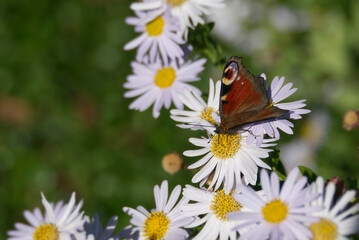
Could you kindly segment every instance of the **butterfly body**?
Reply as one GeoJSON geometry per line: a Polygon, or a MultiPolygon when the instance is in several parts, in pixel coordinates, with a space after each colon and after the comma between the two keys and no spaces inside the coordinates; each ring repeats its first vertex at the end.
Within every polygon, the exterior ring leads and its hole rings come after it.
{"type": "Polygon", "coordinates": [[[261,77],[256,77],[247,70],[244,66],[241,58],[233,56],[227,62],[224,69],[222,79],[220,96],[219,111],[221,121],[220,125],[216,128],[215,132],[219,134],[234,134],[245,125],[251,123],[274,118],[281,117],[289,111],[273,106],[267,95],[267,92],[264,85],[264,79],[261,77]]]}

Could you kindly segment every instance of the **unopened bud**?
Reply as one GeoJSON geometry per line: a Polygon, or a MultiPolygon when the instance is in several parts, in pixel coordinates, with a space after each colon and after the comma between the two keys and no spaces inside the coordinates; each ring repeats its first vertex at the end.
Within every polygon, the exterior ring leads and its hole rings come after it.
{"type": "Polygon", "coordinates": [[[343,118],[343,125],[344,129],[349,130],[351,130],[359,126],[359,112],[356,110],[351,110],[347,111],[343,118]]]}
{"type": "Polygon", "coordinates": [[[165,172],[166,172],[172,175],[173,174],[179,171],[183,166],[183,160],[179,154],[175,152],[167,154],[162,158],[162,166],[165,172]]]}

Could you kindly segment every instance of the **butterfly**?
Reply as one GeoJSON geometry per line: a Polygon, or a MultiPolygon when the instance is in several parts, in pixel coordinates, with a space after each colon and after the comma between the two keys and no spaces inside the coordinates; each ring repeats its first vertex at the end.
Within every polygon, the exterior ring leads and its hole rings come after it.
{"type": "Polygon", "coordinates": [[[225,65],[221,82],[221,88],[219,104],[219,112],[221,123],[216,127],[215,132],[218,134],[235,134],[247,124],[279,117],[283,117],[288,111],[274,106],[267,94],[264,83],[264,78],[260,77],[256,77],[247,70],[244,66],[241,58],[234,56],[230,57],[225,65]]]}

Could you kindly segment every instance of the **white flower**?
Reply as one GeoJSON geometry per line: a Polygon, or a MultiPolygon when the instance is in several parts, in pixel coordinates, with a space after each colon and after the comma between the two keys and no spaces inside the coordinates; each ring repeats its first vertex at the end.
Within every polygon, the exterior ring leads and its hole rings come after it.
{"type": "Polygon", "coordinates": [[[193,202],[183,205],[182,209],[184,216],[191,216],[196,217],[196,220],[188,226],[189,228],[196,227],[205,223],[198,234],[192,239],[197,240],[205,239],[210,240],[222,239],[225,240],[230,239],[235,240],[237,235],[237,231],[232,229],[239,223],[235,221],[228,220],[227,213],[240,211],[242,207],[234,200],[231,193],[227,194],[222,190],[215,192],[208,191],[203,189],[199,189],[189,185],[186,185],[186,187],[183,191],[183,196],[193,202]],[[200,218],[197,216],[203,216],[200,218]]]}
{"type": "Polygon", "coordinates": [[[52,239],[71,240],[74,236],[76,240],[81,240],[85,238],[84,234],[79,232],[78,230],[82,230],[84,221],[83,212],[79,212],[84,202],[80,201],[78,205],[75,204],[75,193],[73,193],[68,204],[63,205],[62,200],[55,205],[47,201],[44,195],[42,193],[42,202],[45,208],[45,213],[43,216],[39,208],[35,208],[33,212],[26,210],[24,212],[24,216],[30,225],[19,223],[14,224],[16,229],[8,232],[9,237],[8,240],[27,240],[52,239]]]}
{"type": "MultiPolygon", "coordinates": [[[[284,77],[275,77],[268,88],[267,93],[271,103],[275,106],[281,109],[288,110],[290,111],[283,118],[279,118],[261,121],[261,122],[250,124],[248,129],[252,134],[247,138],[247,142],[250,143],[256,139],[257,146],[260,146],[263,140],[263,135],[266,134],[270,137],[277,140],[281,137],[278,128],[288,134],[293,134],[291,127],[295,126],[291,122],[284,118],[293,119],[302,119],[301,114],[306,114],[311,111],[307,109],[303,109],[306,105],[304,102],[307,100],[301,100],[293,102],[283,103],[278,103],[290,96],[295,92],[296,92],[297,88],[292,88],[293,83],[288,83],[283,86],[284,81],[284,77]]],[[[264,73],[260,76],[263,77],[266,83],[266,77],[264,73]]]]}
{"type": "Polygon", "coordinates": [[[193,28],[199,24],[204,24],[205,22],[201,15],[208,15],[214,13],[216,9],[224,7],[225,5],[223,0],[166,0],[168,1],[160,0],[146,0],[141,3],[133,3],[130,8],[136,11],[152,10],[161,8],[166,2],[171,5],[171,14],[179,18],[180,27],[179,32],[178,30],[179,35],[187,37],[188,28],[193,28]]]}
{"type": "Polygon", "coordinates": [[[209,84],[209,90],[208,103],[205,102],[199,94],[195,91],[189,91],[188,89],[184,89],[183,93],[178,93],[178,97],[184,105],[188,107],[190,110],[171,109],[171,118],[178,122],[187,123],[185,124],[176,125],[182,128],[191,128],[192,130],[205,129],[210,132],[214,133],[215,125],[217,124],[219,104],[219,99],[221,84],[218,80],[214,89],[214,84],[212,79],[210,79],[209,84]],[[213,114],[215,114],[216,118],[213,118],[213,114]]]}
{"type": "Polygon", "coordinates": [[[245,141],[248,136],[248,132],[232,134],[215,134],[212,139],[202,138],[203,139],[191,138],[188,140],[196,146],[202,147],[201,149],[195,150],[189,150],[184,152],[184,156],[196,157],[194,156],[206,155],[187,168],[192,169],[202,167],[191,180],[195,183],[200,182],[200,187],[209,180],[210,182],[208,189],[214,186],[214,190],[217,190],[224,181],[224,188],[227,192],[232,191],[235,185],[242,182],[241,177],[243,173],[245,182],[254,185],[257,179],[258,166],[264,168],[271,168],[260,158],[267,158],[269,155],[270,149],[265,149],[265,147],[273,146],[275,144],[269,144],[269,140],[264,140],[262,147],[258,147],[253,143],[249,144],[245,141]]]}
{"type": "Polygon", "coordinates": [[[263,169],[260,176],[262,188],[265,196],[261,196],[250,187],[243,185],[241,189],[242,193],[234,196],[238,202],[248,210],[246,212],[242,211],[228,214],[228,219],[244,221],[244,222],[235,228],[239,230],[243,228],[253,227],[249,230],[241,235],[241,239],[310,239],[312,235],[311,231],[302,223],[313,223],[319,219],[315,217],[306,215],[321,208],[316,207],[311,207],[306,205],[318,196],[318,194],[310,194],[310,187],[305,187],[307,181],[306,177],[301,177],[297,182],[296,180],[300,172],[298,168],[294,168],[288,175],[281,189],[277,173],[273,171],[269,179],[267,171],[263,169]]]}
{"type": "Polygon", "coordinates": [[[320,197],[311,203],[312,206],[319,206],[323,207],[323,210],[313,213],[313,216],[320,217],[320,221],[310,225],[310,229],[314,235],[314,239],[319,239],[340,240],[349,239],[347,236],[354,234],[359,233],[359,214],[353,215],[359,211],[359,203],[349,206],[355,197],[356,193],[354,190],[347,190],[336,202],[335,199],[336,185],[331,181],[326,187],[322,177],[318,177],[313,185],[312,192],[320,194],[320,197]]]}
{"type": "Polygon", "coordinates": [[[178,98],[177,93],[182,91],[185,88],[201,93],[198,89],[187,83],[199,80],[198,74],[204,69],[203,65],[207,61],[204,59],[197,60],[193,62],[189,61],[178,66],[174,60],[169,64],[162,64],[158,58],[154,63],[144,64],[136,62],[132,62],[132,66],[134,74],[127,77],[128,82],[124,83],[124,87],[131,90],[126,92],[124,96],[128,98],[139,96],[137,99],[130,104],[129,108],[143,111],[150,107],[154,102],[153,111],[153,115],[155,119],[160,115],[160,110],[163,106],[168,109],[173,101],[176,108],[183,109],[183,104],[178,98]]]}
{"type": "Polygon", "coordinates": [[[176,202],[181,192],[180,184],[176,186],[168,199],[168,181],[163,181],[160,188],[157,184],[154,188],[154,192],[156,207],[149,212],[143,207],[139,206],[135,209],[124,207],[123,211],[132,217],[130,221],[133,226],[131,231],[127,230],[128,232],[132,232],[133,236],[137,234],[137,240],[153,239],[172,240],[188,238],[188,233],[183,228],[190,224],[195,219],[192,217],[181,216],[181,208],[183,204],[188,203],[186,199],[182,198],[176,206],[176,202]]]}
{"type": "Polygon", "coordinates": [[[126,22],[131,25],[135,25],[135,32],[141,32],[141,35],[137,37],[125,45],[123,49],[128,50],[133,49],[138,47],[136,60],[140,62],[144,61],[145,56],[149,51],[149,56],[152,62],[160,54],[163,61],[167,64],[169,59],[174,60],[183,56],[183,52],[179,45],[184,43],[184,40],[175,33],[179,28],[176,18],[170,15],[170,9],[168,6],[167,10],[163,9],[164,10],[145,12],[135,11],[137,17],[130,17],[126,19],[126,22]]]}
{"type": "Polygon", "coordinates": [[[84,226],[84,229],[86,233],[86,240],[111,240],[118,239],[117,237],[113,237],[116,226],[118,220],[118,216],[113,216],[109,221],[104,230],[100,220],[98,214],[95,214],[91,222],[87,216],[84,226]]]}

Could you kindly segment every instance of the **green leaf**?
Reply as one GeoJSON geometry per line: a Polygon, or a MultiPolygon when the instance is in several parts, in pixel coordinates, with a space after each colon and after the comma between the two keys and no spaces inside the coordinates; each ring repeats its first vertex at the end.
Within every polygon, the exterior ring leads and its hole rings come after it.
{"type": "Polygon", "coordinates": [[[194,51],[193,51],[192,55],[197,55],[195,54],[201,53],[215,65],[221,69],[226,62],[226,58],[224,56],[223,52],[223,48],[209,35],[214,26],[214,22],[203,25],[199,24],[194,29],[190,29],[188,35],[188,41],[187,41],[189,45],[193,46],[194,51]]]}
{"type": "Polygon", "coordinates": [[[308,178],[308,182],[311,183],[315,181],[317,177],[317,175],[310,169],[304,166],[300,166],[298,167],[302,175],[307,177],[308,178]]]}
{"type": "Polygon", "coordinates": [[[285,180],[286,178],[286,173],[283,165],[281,161],[280,160],[280,150],[276,149],[274,149],[274,151],[269,154],[269,157],[270,161],[266,163],[268,163],[271,166],[272,170],[276,172],[281,180],[285,180]]]}
{"type": "Polygon", "coordinates": [[[345,180],[345,185],[346,189],[352,189],[357,190],[358,188],[358,179],[353,177],[346,177],[345,180]]]}

